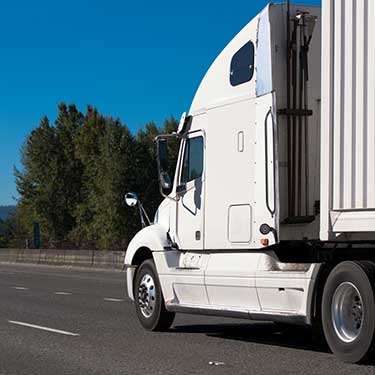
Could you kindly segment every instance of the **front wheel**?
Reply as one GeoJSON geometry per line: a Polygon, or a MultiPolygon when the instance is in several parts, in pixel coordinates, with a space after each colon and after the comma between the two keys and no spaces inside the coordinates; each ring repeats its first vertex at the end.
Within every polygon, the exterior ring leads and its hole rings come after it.
{"type": "Polygon", "coordinates": [[[169,329],[173,322],[175,314],[166,310],[163,296],[154,263],[151,259],[149,259],[142,263],[137,271],[135,278],[134,287],[135,306],[138,318],[144,328],[151,331],[165,331],[169,329]]]}
{"type": "Polygon", "coordinates": [[[332,352],[342,360],[348,363],[356,363],[365,361],[371,356],[374,351],[375,321],[375,304],[374,291],[375,267],[373,263],[364,261],[347,261],[339,264],[332,270],[325,284],[322,301],[322,324],[327,342],[332,352]]]}

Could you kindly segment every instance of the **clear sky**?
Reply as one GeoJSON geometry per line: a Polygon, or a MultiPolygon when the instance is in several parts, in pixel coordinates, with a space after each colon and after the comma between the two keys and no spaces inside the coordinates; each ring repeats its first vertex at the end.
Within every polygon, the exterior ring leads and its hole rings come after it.
{"type": "MultiPolygon", "coordinates": [[[[188,110],[196,89],[205,72],[214,59],[237,32],[267,4],[267,0],[204,0],[176,1],[166,0],[156,1],[134,0],[66,0],[62,1],[46,0],[0,0],[0,204],[15,204],[16,191],[13,174],[13,165],[19,166],[19,150],[27,134],[36,126],[43,115],[47,115],[51,121],[55,119],[58,102],[75,103],[82,112],[88,103],[96,107],[101,113],[120,118],[134,132],[146,123],[153,120],[160,125],[163,119],[173,114],[177,119],[184,110],[188,110]]],[[[310,4],[320,4],[320,0],[305,0],[310,4]]]]}

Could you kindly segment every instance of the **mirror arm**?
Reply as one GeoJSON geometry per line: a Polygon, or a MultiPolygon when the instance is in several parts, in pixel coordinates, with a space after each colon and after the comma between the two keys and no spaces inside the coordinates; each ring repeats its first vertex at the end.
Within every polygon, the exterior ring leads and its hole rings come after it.
{"type": "Polygon", "coordinates": [[[177,200],[183,196],[183,195],[186,191],[186,183],[182,183],[176,186],[176,194],[177,200]]]}
{"type": "Polygon", "coordinates": [[[134,206],[138,206],[139,213],[142,227],[143,228],[149,225],[151,225],[151,222],[147,213],[142,204],[135,193],[130,192],[126,194],[125,195],[125,200],[128,205],[128,206],[132,207],[134,206]]]}
{"type": "Polygon", "coordinates": [[[161,139],[176,138],[183,138],[183,135],[181,135],[176,133],[173,133],[169,134],[162,134],[158,135],[154,138],[154,142],[156,142],[161,139]]]}
{"type": "Polygon", "coordinates": [[[175,202],[179,201],[177,200],[179,199],[170,196],[164,193],[163,189],[159,181],[158,185],[159,183],[159,191],[162,197],[163,196],[165,198],[167,198],[175,202]]]}
{"type": "Polygon", "coordinates": [[[148,216],[146,211],[141,203],[139,201],[139,210],[141,218],[142,228],[146,227],[147,226],[151,225],[151,222],[148,216]],[[146,219],[148,224],[146,224],[145,217],[146,219]]]}
{"type": "Polygon", "coordinates": [[[141,223],[142,228],[146,227],[146,224],[144,219],[142,209],[141,211],[141,206],[139,203],[138,206],[139,212],[141,223]]]}

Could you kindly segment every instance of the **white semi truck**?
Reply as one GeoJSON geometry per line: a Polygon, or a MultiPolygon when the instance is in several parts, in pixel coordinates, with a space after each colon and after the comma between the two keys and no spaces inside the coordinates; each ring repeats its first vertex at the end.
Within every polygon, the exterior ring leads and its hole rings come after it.
{"type": "MultiPolygon", "coordinates": [[[[322,10],[318,7],[283,4],[270,4],[235,36],[216,59],[201,82],[187,116],[183,115],[177,133],[157,137],[156,142],[161,193],[165,198],[158,209],[153,223],[143,228],[130,242],[126,255],[128,295],[134,300],[139,321],[147,330],[165,330],[171,326],[176,312],[193,313],[310,325],[322,329],[331,350],[344,361],[354,363],[368,360],[374,352],[375,336],[375,79],[375,42],[375,5],[373,0],[323,0],[322,10]],[[168,175],[167,143],[172,138],[180,139],[180,149],[173,182],[168,175]]],[[[134,192],[125,196],[129,205],[139,204],[140,213],[144,212],[134,192]]]]}

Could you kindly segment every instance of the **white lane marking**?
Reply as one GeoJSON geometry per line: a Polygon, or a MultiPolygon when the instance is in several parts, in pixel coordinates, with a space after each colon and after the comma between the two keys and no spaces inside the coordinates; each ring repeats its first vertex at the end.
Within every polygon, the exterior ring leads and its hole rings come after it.
{"type": "Polygon", "coordinates": [[[9,323],[22,326],[33,328],[37,329],[65,335],[72,336],[81,336],[78,334],[66,331],[59,330],[47,327],[35,325],[27,323],[15,321],[8,320],[9,323]]]}
{"type": "Polygon", "coordinates": [[[12,287],[13,289],[20,290],[28,290],[29,288],[24,287],[20,287],[14,286],[16,287],[12,287]]]}
{"type": "Polygon", "coordinates": [[[66,292],[60,291],[62,292],[54,292],[55,295],[70,295],[73,293],[66,292]]]}
{"type": "Polygon", "coordinates": [[[120,302],[124,301],[123,299],[111,298],[104,298],[105,301],[116,302],[120,302]]]}

